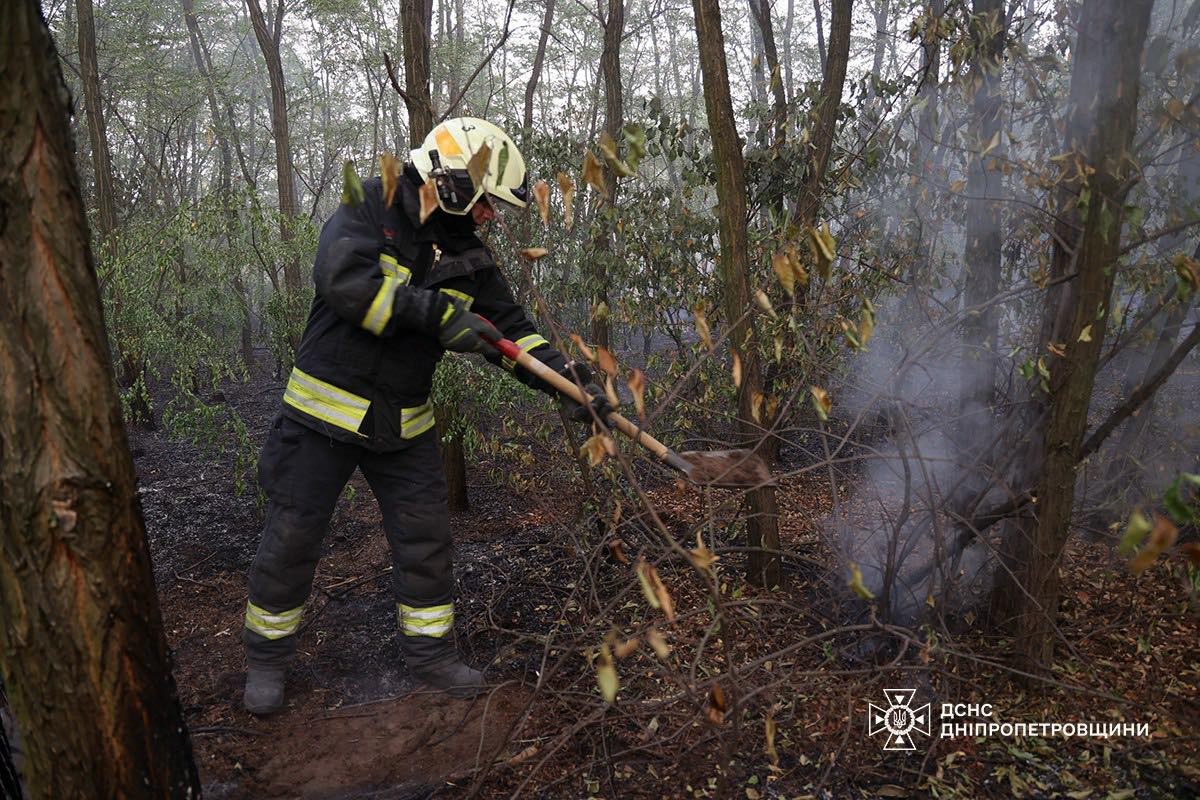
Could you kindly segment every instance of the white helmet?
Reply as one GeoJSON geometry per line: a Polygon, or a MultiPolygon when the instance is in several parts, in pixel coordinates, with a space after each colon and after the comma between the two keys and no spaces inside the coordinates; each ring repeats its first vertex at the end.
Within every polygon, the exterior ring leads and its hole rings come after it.
{"type": "Polygon", "coordinates": [[[510,137],[499,127],[485,120],[471,117],[461,117],[447,120],[435,126],[422,143],[421,149],[411,151],[410,159],[423,180],[433,179],[437,188],[438,204],[444,212],[455,215],[466,215],[485,191],[490,197],[520,209],[526,208],[528,195],[526,169],[522,155],[510,137]],[[471,178],[467,167],[471,160],[486,145],[489,149],[486,170],[478,184],[471,178]]]}

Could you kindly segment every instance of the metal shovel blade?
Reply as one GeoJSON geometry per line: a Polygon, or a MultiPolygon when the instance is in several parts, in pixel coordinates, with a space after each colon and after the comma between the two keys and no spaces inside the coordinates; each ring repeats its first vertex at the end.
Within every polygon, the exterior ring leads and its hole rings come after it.
{"type": "Polygon", "coordinates": [[[750,488],[774,484],[773,479],[765,462],[759,455],[750,450],[735,449],[716,451],[690,451],[677,454],[686,465],[685,472],[689,480],[697,484],[726,488],[750,488]]]}

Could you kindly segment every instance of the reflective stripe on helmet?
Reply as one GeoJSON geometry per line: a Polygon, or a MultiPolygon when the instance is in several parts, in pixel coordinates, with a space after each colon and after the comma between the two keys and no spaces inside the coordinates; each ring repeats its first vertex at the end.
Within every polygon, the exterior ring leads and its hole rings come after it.
{"type": "Polygon", "coordinates": [[[245,627],[255,633],[268,639],[272,640],[295,634],[299,628],[302,614],[303,606],[277,613],[271,612],[248,601],[245,614],[245,627]]]}
{"type": "Polygon", "coordinates": [[[411,636],[427,636],[439,638],[443,637],[452,630],[454,621],[453,604],[448,604],[426,607],[416,607],[398,603],[398,620],[400,628],[403,634],[411,636]]]}
{"type": "Polygon", "coordinates": [[[284,402],[308,415],[348,431],[357,433],[370,406],[370,401],[309,375],[298,368],[293,368],[285,391],[284,402]]]}

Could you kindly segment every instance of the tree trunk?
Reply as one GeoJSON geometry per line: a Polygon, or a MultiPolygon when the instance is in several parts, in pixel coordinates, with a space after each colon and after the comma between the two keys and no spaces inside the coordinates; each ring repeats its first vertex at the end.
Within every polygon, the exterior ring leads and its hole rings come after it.
{"type": "Polygon", "coordinates": [[[820,0],[813,0],[814,17],[820,66],[823,73],[827,72],[827,68],[828,61],[823,26],[822,9],[821,11],[820,0]]]}
{"type": "Polygon", "coordinates": [[[778,157],[785,140],[787,116],[787,100],[773,28],[770,5],[768,0],[751,0],[750,7],[760,33],[768,75],[769,89],[772,96],[772,136],[771,145],[778,157]]]}
{"type": "Polygon", "coordinates": [[[115,255],[115,232],[116,228],[115,189],[110,153],[107,141],[103,102],[99,81],[93,8],[92,0],[76,0],[78,23],[78,40],[80,67],[91,150],[97,214],[98,238],[106,257],[115,255]]]}
{"type": "MultiPolygon", "coordinates": [[[[715,162],[717,166],[717,198],[719,207],[720,269],[725,318],[731,329],[729,338],[742,363],[743,374],[738,393],[738,433],[741,445],[762,440],[762,432],[752,421],[755,395],[761,394],[763,385],[762,367],[751,312],[749,276],[746,186],[741,142],[738,137],[732,106],[718,0],[693,0],[704,93],[715,162]]],[[[747,576],[751,583],[769,588],[783,585],[783,576],[779,559],[778,514],[773,487],[763,487],[749,492],[750,514],[747,520],[749,554],[747,576]]]]}
{"type": "Polygon", "coordinates": [[[401,0],[401,20],[403,27],[403,55],[405,67],[405,94],[403,98],[408,111],[410,125],[409,136],[410,146],[418,148],[433,126],[433,115],[430,85],[431,76],[429,31],[432,21],[432,6],[423,0],[401,0]]]}
{"type": "Polygon", "coordinates": [[[1085,0],[1082,7],[1072,75],[1064,152],[1075,152],[1091,174],[1085,179],[1075,176],[1062,186],[1051,272],[1052,279],[1074,272],[1076,277],[1048,291],[1042,343],[1064,343],[1067,355],[1050,361],[1050,391],[1040,438],[1042,442],[1041,473],[1037,482],[1038,518],[1032,536],[1015,540],[1013,550],[1023,591],[1013,597],[1014,652],[1021,668],[1039,673],[1052,663],[1060,589],[1059,562],[1070,532],[1070,520],[1074,504],[1075,474],[1098,360],[1107,325],[1130,170],[1130,148],[1135,130],[1142,53],[1153,0],[1085,0]],[[1076,201],[1085,188],[1089,196],[1085,209],[1076,201]]]}
{"type": "MultiPolygon", "coordinates": [[[[974,0],[972,29],[975,46],[975,61],[970,79],[973,91],[967,190],[967,215],[963,264],[963,281],[966,307],[981,307],[996,295],[1000,284],[1003,204],[1002,199],[1002,172],[988,165],[999,153],[999,144],[986,156],[984,152],[1001,133],[1001,76],[1006,19],[1002,0],[974,0]]],[[[964,327],[960,403],[965,428],[975,430],[979,425],[970,416],[991,404],[996,382],[997,360],[998,318],[995,307],[987,306],[966,320],[964,327]]]]}
{"type": "MultiPolygon", "coordinates": [[[[620,142],[623,122],[623,93],[620,66],[620,46],[624,29],[624,0],[608,0],[608,15],[604,22],[603,45],[600,62],[600,70],[605,90],[605,122],[604,129],[615,142],[620,142]]],[[[593,310],[610,309],[608,289],[607,261],[613,251],[616,222],[615,215],[611,226],[606,225],[602,216],[594,245],[595,256],[592,260],[592,278],[594,283],[593,310]]],[[[591,339],[595,345],[611,349],[608,315],[607,311],[592,314],[591,339]]],[[[618,191],[616,174],[606,163],[603,172],[611,209],[615,211],[618,191]]]]}
{"type": "Polygon", "coordinates": [[[523,130],[524,144],[528,145],[533,125],[533,109],[535,93],[540,79],[545,57],[546,49],[554,14],[555,0],[546,0],[546,6],[542,22],[537,48],[531,70],[530,77],[526,85],[524,97],[523,130]]]}
{"type": "Polygon", "coordinates": [[[824,62],[823,80],[817,101],[812,111],[809,126],[811,149],[800,200],[796,210],[795,220],[800,228],[810,227],[815,223],[820,207],[824,179],[836,132],[837,115],[844,87],[848,64],[853,0],[833,0],[828,54],[824,62]]]}
{"type": "Polygon", "coordinates": [[[200,785],[172,675],[137,494],[136,479],[121,419],[68,124],[68,96],[55,50],[36,1],[0,3],[0,73],[6,76],[0,100],[0,208],[6,209],[0,235],[0,497],[0,661],[3,682],[25,742],[25,779],[34,797],[199,797],[200,785]]]}
{"type": "MultiPolygon", "coordinates": [[[[259,0],[246,0],[255,35],[267,67],[271,96],[270,116],[276,155],[278,202],[281,216],[280,227],[281,238],[285,243],[293,240],[292,225],[297,213],[297,200],[291,156],[285,76],[283,70],[280,50],[285,0],[276,0],[271,21],[266,20],[259,0]]],[[[293,320],[299,321],[305,311],[300,306],[300,300],[303,296],[300,267],[296,258],[288,257],[283,265],[286,316],[292,353],[298,348],[303,326],[292,324],[293,320]]]]}

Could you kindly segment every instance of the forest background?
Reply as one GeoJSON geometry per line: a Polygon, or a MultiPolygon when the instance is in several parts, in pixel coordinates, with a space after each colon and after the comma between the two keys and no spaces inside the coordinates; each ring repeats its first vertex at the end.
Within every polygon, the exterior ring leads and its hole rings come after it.
{"type": "MultiPolygon", "coordinates": [[[[526,215],[507,215],[486,233],[516,292],[560,349],[593,360],[612,392],[661,438],[683,448],[754,447],[773,467],[775,482],[738,491],[680,485],[600,432],[579,436],[532,393],[473,358],[447,357],[435,379],[440,433],[465,555],[459,582],[478,595],[460,634],[519,688],[503,689],[501,724],[457,724],[478,740],[468,769],[457,750],[403,775],[360,768],[376,783],[456,784],[471,793],[732,796],[877,795],[1176,796],[1196,789],[1198,518],[1196,297],[1200,279],[1200,1],[880,0],[514,2],[77,0],[42,3],[75,105],[72,127],[113,365],[138,464],[158,587],[206,789],[234,796],[294,786],[230,716],[233,649],[201,654],[228,625],[259,524],[253,466],[306,317],[317,232],[358,176],[378,175],[385,153],[404,158],[438,120],[467,113],[497,121],[518,140],[542,195],[526,215]],[[1146,723],[1146,736],[1066,740],[931,735],[916,758],[881,752],[867,709],[895,685],[916,689],[923,703],[996,703],[1009,719],[1146,723]]],[[[386,576],[373,572],[372,507],[356,480],[340,505],[329,550],[337,566],[319,590],[329,618],[385,596],[386,576]]],[[[392,702],[404,676],[357,684],[375,665],[365,658],[328,667],[341,695],[303,701],[288,729],[346,704],[392,702]]],[[[393,635],[377,620],[362,642],[393,635]]],[[[347,767],[339,791],[367,779],[347,767]]]]}

